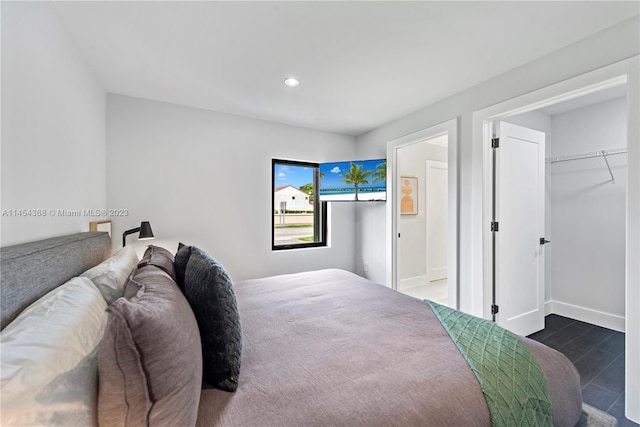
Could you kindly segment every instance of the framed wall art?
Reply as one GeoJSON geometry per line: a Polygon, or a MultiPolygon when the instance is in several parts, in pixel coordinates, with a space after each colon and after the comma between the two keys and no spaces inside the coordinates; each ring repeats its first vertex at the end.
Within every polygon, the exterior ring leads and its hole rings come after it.
{"type": "Polygon", "coordinates": [[[90,231],[97,231],[108,232],[108,233],[111,238],[111,232],[112,224],[111,220],[104,220],[100,221],[93,221],[89,223],[90,225],[90,231]]]}
{"type": "Polygon", "coordinates": [[[418,177],[408,177],[402,176],[400,181],[401,185],[400,211],[401,215],[417,215],[418,211],[418,177]]]}

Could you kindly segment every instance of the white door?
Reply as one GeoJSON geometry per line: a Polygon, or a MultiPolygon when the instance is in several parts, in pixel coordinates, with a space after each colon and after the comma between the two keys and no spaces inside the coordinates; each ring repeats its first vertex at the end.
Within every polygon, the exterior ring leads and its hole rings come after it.
{"type": "Polygon", "coordinates": [[[425,182],[426,200],[425,206],[426,224],[426,232],[427,278],[431,282],[447,278],[448,228],[448,164],[444,162],[428,160],[426,162],[425,182]]]}
{"type": "Polygon", "coordinates": [[[528,335],[544,328],[544,245],[539,241],[544,235],[544,206],[545,176],[544,172],[545,140],[545,133],[500,121],[498,129],[499,145],[496,149],[495,218],[498,223],[498,231],[494,232],[495,240],[495,257],[496,303],[499,309],[495,319],[499,325],[517,334],[528,335]]]}

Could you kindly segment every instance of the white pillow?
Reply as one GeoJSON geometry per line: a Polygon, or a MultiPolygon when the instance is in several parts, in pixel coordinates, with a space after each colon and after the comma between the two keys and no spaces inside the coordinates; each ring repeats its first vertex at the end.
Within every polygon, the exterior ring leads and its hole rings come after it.
{"type": "Polygon", "coordinates": [[[107,303],[110,304],[123,295],[125,283],[131,272],[136,268],[139,261],[137,253],[130,247],[124,247],[119,250],[111,257],[100,264],[92,268],[81,274],[81,277],[87,277],[92,280],[95,285],[99,289],[107,303]]]}
{"type": "Polygon", "coordinates": [[[0,370],[2,426],[64,425],[96,425],[98,376],[97,363],[97,348],[106,327],[106,301],[88,278],[75,278],[45,295],[27,308],[0,333],[1,359],[0,370]]]}

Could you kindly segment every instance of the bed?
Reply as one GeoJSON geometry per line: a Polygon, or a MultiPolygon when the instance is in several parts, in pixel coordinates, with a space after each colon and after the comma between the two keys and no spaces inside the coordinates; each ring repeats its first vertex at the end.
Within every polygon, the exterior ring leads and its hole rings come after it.
{"type": "MultiPolygon", "coordinates": [[[[206,370],[207,351],[201,351],[202,325],[193,322],[199,311],[181,301],[173,316],[173,305],[159,309],[163,333],[145,332],[142,339],[155,334],[153,352],[145,353],[144,342],[135,341],[135,356],[150,359],[161,353],[171,354],[170,346],[177,346],[171,368],[162,367],[157,376],[171,375],[173,379],[153,384],[155,374],[144,368],[142,384],[149,387],[137,393],[129,377],[108,378],[103,367],[121,364],[122,354],[105,351],[117,347],[118,333],[104,332],[112,330],[117,306],[124,306],[123,300],[139,298],[145,286],[137,282],[150,279],[146,289],[170,289],[172,302],[190,291],[179,285],[185,274],[170,263],[159,249],[132,265],[131,259],[117,274],[121,283],[126,279],[126,292],[119,298],[101,290],[109,320],[81,321],[83,329],[90,323],[99,324],[98,331],[87,332],[93,340],[74,364],[55,377],[57,393],[36,396],[32,402],[16,409],[9,399],[13,387],[4,367],[10,335],[20,338],[15,322],[29,320],[29,311],[37,302],[72,278],[97,269],[100,275],[91,279],[97,288],[101,276],[112,279],[110,251],[111,243],[105,232],[72,235],[2,249],[2,275],[3,425],[26,425],[36,419],[47,425],[100,425],[293,426],[358,426],[422,425],[427,426],[480,426],[501,425],[489,408],[482,384],[437,312],[426,302],[401,294],[344,270],[324,270],[233,282],[234,305],[241,323],[242,341],[240,371],[232,392],[202,382],[203,356],[206,370]],[[133,399],[140,399],[143,418],[117,416],[122,407],[103,405],[103,388],[112,383],[124,388],[118,393],[111,391],[111,398],[121,399],[125,393],[130,411],[133,399]],[[90,391],[58,391],[78,382],[90,391]],[[88,382],[83,376],[98,376],[98,361],[100,376],[88,382]],[[187,408],[189,415],[172,418],[187,408]],[[66,402],[70,395],[79,402],[66,402]],[[30,416],[39,410],[39,419],[30,416]],[[179,325],[175,332],[166,330],[179,325]]],[[[553,426],[587,425],[576,368],[560,353],[522,336],[516,340],[529,350],[545,377],[553,426]]],[[[80,285],[90,287],[82,277],[80,285]]],[[[102,304],[95,311],[104,311],[102,304]]]]}

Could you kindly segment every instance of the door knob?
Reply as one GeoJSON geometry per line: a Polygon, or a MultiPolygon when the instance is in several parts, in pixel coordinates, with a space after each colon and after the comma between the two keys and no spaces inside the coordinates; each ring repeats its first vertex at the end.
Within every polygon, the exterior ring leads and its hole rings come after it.
{"type": "Polygon", "coordinates": [[[542,245],[546,244],[551,242],[550,241],[545,239],[546,238],[542,237],[540,239],[540,244],[542,245]]]}

